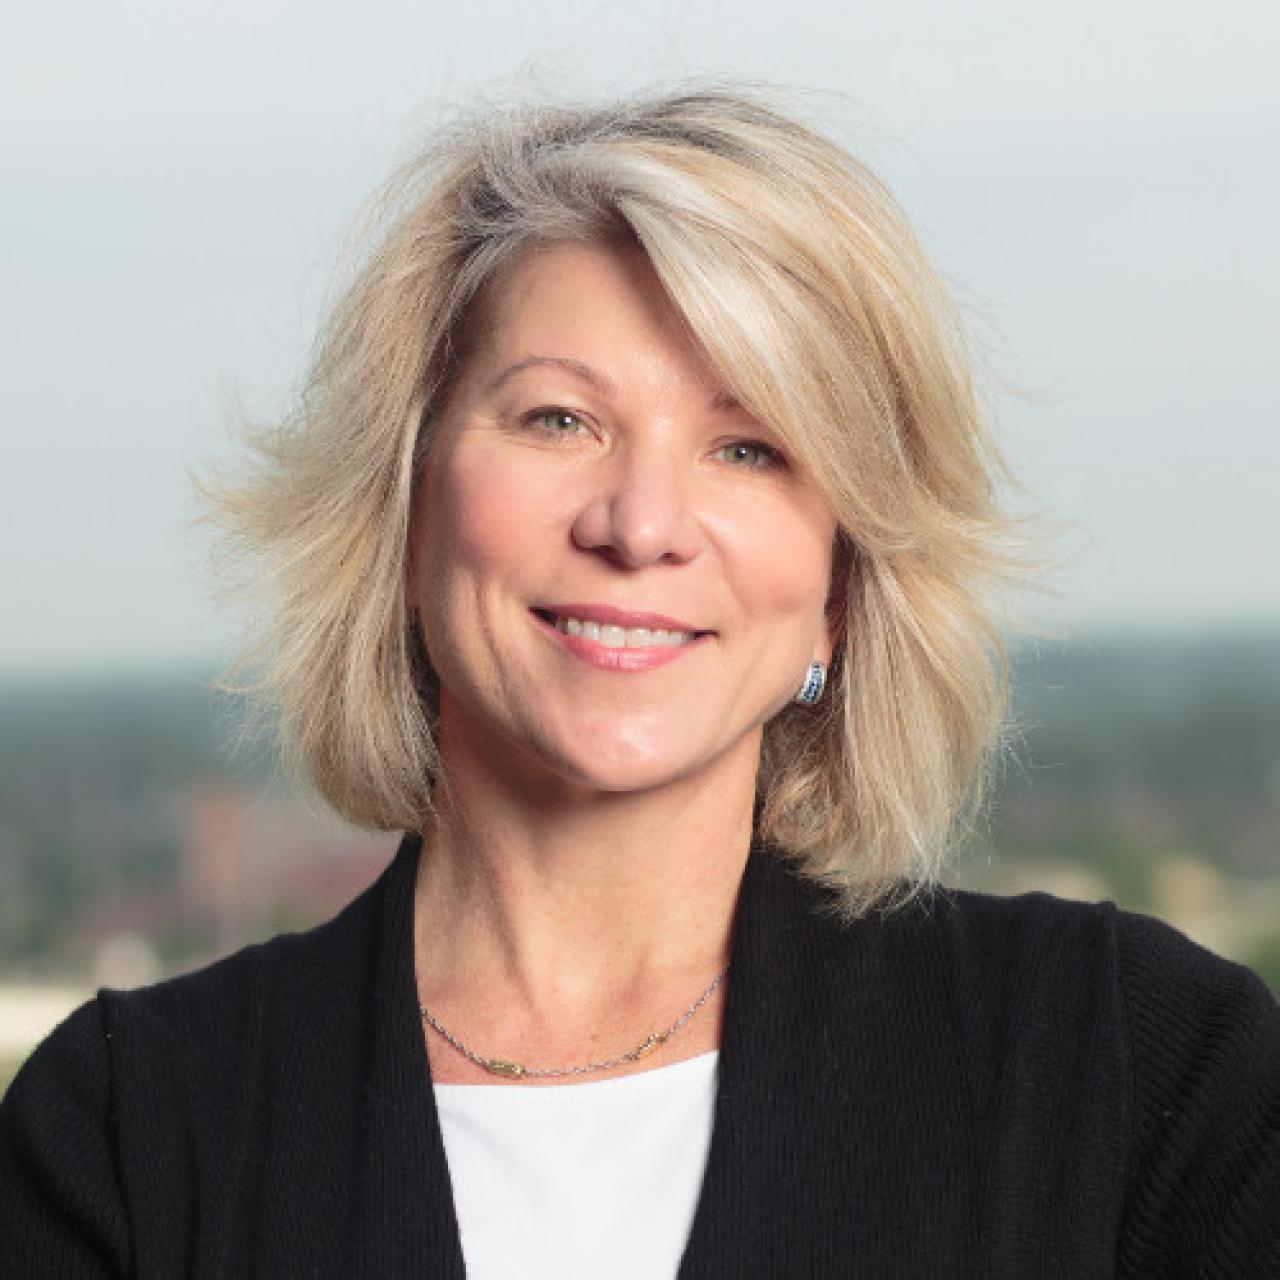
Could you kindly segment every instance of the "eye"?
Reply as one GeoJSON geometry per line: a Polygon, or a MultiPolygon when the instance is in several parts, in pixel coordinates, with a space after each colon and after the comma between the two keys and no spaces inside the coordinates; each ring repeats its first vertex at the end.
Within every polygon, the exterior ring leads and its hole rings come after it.
{"type": "Polygon", "coordinates": [[[526,416],[523,421],[528,425],[546,434],[554,436],[572,436],[586,430],[587,426],[584,420],[578,414],[559,408],[539,408],[526,416]]]}
{"type": "Polygon", "coordinates": [[[718,449],[718,457],[732,465],[746,469],[761,469],[781,465],[783,461],[781,454],[770,446],[758,441],[736,441],[718,449]]]}

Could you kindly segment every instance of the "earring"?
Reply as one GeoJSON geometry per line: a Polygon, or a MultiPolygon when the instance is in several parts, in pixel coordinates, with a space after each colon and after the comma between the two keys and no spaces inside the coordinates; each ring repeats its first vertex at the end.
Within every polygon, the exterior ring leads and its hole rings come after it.
{"type": "Polygon", "coordinates": [[[793,700],[800,705],[810,706],[818,701],[824,689],[826,680],[826,668],[823,663],[815,661],[810,663],[804,680],[799,691],[793,700]]]}

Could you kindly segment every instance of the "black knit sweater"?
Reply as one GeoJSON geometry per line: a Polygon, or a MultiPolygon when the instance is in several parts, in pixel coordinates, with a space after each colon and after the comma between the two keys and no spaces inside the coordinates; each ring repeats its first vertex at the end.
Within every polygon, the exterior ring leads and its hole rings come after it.
{"type": "MultiPolygon", "coordinates": [[[[711,1152],[681,1277],[1280,1276],[1280,1011],[1260,981],[1148,918],[1036,896],[1007,900],[954,892],[846,927],[771,852],[752,851],[737,912],[711,1152]]],[[[463,1261],[415,996],[412,893],[420,843],[409,838],[381,879],[330,924],[248,949],[203,971],[132,993],[105,991],[71,1016],[31,1057],[0,1106],[0,1274],[11,1277],[461,1277],[463,1261]]]]}

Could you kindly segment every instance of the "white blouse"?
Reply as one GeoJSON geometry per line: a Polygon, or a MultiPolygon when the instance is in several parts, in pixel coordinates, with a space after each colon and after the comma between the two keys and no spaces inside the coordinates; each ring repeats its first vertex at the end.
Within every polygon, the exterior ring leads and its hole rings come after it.
{"type": "Polygon", "coordinates": [[[602,1277],[642,1280],[674,1277],[689,1236],[710,1145],[718,1053],[712,1052],[674,1064],[611,1080],[561,1085],[435,1085],[435,1090],[467,1272],[473,1280],[602,1277]]]}

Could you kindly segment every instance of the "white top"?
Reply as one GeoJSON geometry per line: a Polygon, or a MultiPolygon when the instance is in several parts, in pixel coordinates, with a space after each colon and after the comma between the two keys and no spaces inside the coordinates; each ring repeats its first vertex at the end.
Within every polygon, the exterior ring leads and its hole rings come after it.
{"type": "Polygon", "coordinates": [[[712,1052],[674,1064],[611,1080],[561,1085],[438,1085],[434,1087],[468,1276],[471,1280],[609,1277],[613,1280],[649,1280],[675,1276],[688,1239],[710,1145],[718,1053],[712,1052]]]}

